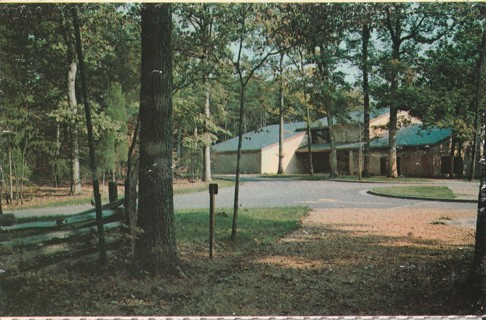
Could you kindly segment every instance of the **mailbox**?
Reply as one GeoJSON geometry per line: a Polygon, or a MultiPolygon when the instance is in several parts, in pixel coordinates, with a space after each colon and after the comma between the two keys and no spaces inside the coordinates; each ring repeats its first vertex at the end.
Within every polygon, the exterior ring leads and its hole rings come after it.
{"type": "Polygon", "coordinates": [[[209,184],[209,193],[212,194],[218,194],[218,184],[209,184]]]}

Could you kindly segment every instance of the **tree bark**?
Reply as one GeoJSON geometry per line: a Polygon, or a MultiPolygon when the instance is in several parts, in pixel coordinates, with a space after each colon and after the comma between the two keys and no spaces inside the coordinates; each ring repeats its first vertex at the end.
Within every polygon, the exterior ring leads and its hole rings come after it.
{"type": "Polygon", "coordinates": [[[240,118],[238,131],[239,133],[238,137],[237,160],[236,172],[235,185],[234,199],[233,214],[232,229],[231,238],[233,241],[236,240],[237,232],[238,210],[239,198],[240,174],[241,150],[242,149],[243,121],[245,102],[245,84],[240,73],[240,103],[239,116],[240,118]]]}
{"type": "MultiPolygon", "coordinates": [[[[466,279],[465,289],[472,297],[477,298],[483,295],[484,289],[486,285],[486,159],[484,153],[480,162],[480,182],[478,198],[478,204],[476,230],[475,247],[471,269],[467,281],[466,279]]],[[[483,148],[486,148],[486,124],[485,117],[483,114],[481,136],[483,148]]]]}
{"type": "Polygon", "coordinates": [[[97,176],[96,159],[94,143],[93,130],[91,119],[90,103],[88,98],[86,74],[84,63],[83,54],[80,31],[76,6],[72,7],[73,24],[75,32],[76,48],[80,68],[82,92],[86,122],[86,126],[88,137],[89,154],[92,179],[93,191],[95,202],[98,238],[99,254],[99,260],[101,265],[107,265],[107,253],[103,222],[101,198],[99,187],[99,181],[97,176]]]}
{"type": "Polygon", "coordinates": [[[364,166],[363,171],[363,176],[368,177],[370,174],[370,106],[369,83],[369,79],[368,50],[369,40],[371,35],[371,31],[368,25],[364,23],[362,31],[362,62],[363,84],[364,105],[363,108],[364,119],[363,130],[363,138],[364,142],[363,153],[364,166]]]}
{"type": "Polygon", "coordinates": [[[133,138],[130,146],[128,152],[126,166],[127,164],[127,173],[125,181],[125,191],[124,193],[125,197],[124,201],[125,215],[125,220],[126,224],[130,226],[131,229],[136,226],[136,202],[137,198],[136,189],[138,182],[138,169],[137,164],[139,160],[135,161],[135,149],[137,145],[139,130],[140,122],[140,118],[138,115],[137,119],[137,123],[134,132],[133,138]]]}
{"type": "MultiPolygon", "coordinates": [[[[79,150],[78,137],[78,129],[76,123],[70,123],[71,131],[71,138],[70,140],[72,145],[71,148],[72,152],[71,159],[71,174],[72,172],[70,193],[74,195],[80,194],[82,192],[80,174],[79,150]]],[[[74,58],[74,54],[70,52],[69,56],[71,57],[67,74],[67,80],[68,102],[70,111],[74,114],[78,113],[77,112],[77,103],[75,85],[77,69],[77,63],[74,58]]]]}
{"type": "MultiPolygon", "coordinates": [[[[390,109],[389,132],[389,177],[394,178],[398,178],[397,157],[397,134],[398,130],[397,126],[398,114],[398,109],[396,103],[397,96],[398,90],[398,70],[396,70],[396,65],[392,71],[392,75],[390,93],[390,109]]],[[[400,40],[394,39],[393,44],[393,48],[392,59],[394,63],[398,64],[400,60],[400,40]]]]}
{"type": "MultiPolygon", "coordinates": [[[[480,162],[480,182],[478,198],[478,206],[476,228],[475,249],[471,269],[465,284],[466,292],[472,297],[476,299],[480,299],[484,298],[484,292],[486,285],[486,152],[484,152],[486,145],[486,114],[483,112],[481,116],[481,132],[480,136],[483,152],[480,162]]],[[[480,55],[484,55],[485,33],[483,30],[483,34],[480,55]]],[[[483,19],[486,15],[486,8],[480,8],[483,19]]],[[[478,85],[483,75],[479,72],[476,85],[478,85]]],[[[477,96],[476,96],[478,104],[480,100],[479,91],[477,91],[477,96]]],[[[483,68],[479,68],[480,71],[484,72],[483,68]]]]}
{"type": "Polygon", "coordinates": [[[309,165],[309,174],[312,176],[314,174],[313,161],[311,145],[312,143],[312,139],[310,125],[311,125],[310,118],[310,113],[309,108],[307,105],[306,99],[304,97],[306,108],[306,122],[307,142],[307,149],[309,165]]]}
{"type": "Polygon", "coordinates": [[[172,27],[171,4],[144,4],[141,11],[142,35],[142,62],[140,104],[140,148],[138,226],[144,231],[140,236],[135,247],[135,259],[139,267],[157,274],[171,274],[180,273],[175,234],[175,220],[173,202],[172,142],[172,54],[171,37],[172,27]]]}
{"type": "Polygon", "coordinates": [[[482,73],[484,66],[484,60],[486,52],[486,31],[483,31],[481,45],[476,71],[475,95],[474,99],[475,111],[474,134],[472,150],[471,161],[471,169],[469,179],[470,182],[474,179],[475,173],[477,153],[478,137],[479,116],[480,110],[481,89],[482,83],[482,73]]]}
{"type": "Polygon", "coordinates": [[[206,121],[205,126],[206,126],[205,130],[207,137],[203,147],[204,157],[204,166],[203,181],[208,182],[212,181],[211,168],[211,154],[210,150],[211,144],[211,140],[209,137],[208,123],[210,120],[210,90],[208,80],[205,81],[206,87],[206,93],[205,98],[204,113],[206,118],[205,121],[206,121]]]}
{"type": "Polygon", "coordinates": [[[280,55],[279,72],[279,111],[279,140],[278,163],[278,167],[277,174],[284,174],[283,162],[284,154],[283,148],[284,142],[284,105],[283,82],[283,63],[284,55],[283,51],[280,55]]]}
{"type": "Polygon", "coordinates": [[[338,172],[337,157],[337,153],[335,137],[334,120],[333,114],[330,106],[326,108],[329,132],[329,140],[331,149],[329,161],[330,161],[330,178],[334,178],[338,177],[339,173],[338,172]]]}

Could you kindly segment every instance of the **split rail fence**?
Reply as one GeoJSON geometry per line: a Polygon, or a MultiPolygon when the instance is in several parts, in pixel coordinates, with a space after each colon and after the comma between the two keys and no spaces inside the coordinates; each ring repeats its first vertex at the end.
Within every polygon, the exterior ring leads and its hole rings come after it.
{"type": "MultiPolygon", "coordinates": [[[[23,272],[41,268],[58,267],[62,263],[68,263],[72,264],[81,259],[85,259],[89,256],[97,255],[97,247],[98,241],[96,223],[96,213],[94,208],[80,213],[59,218],[54,217],[46,221],[29,222],[0,227],[0,278],[7,277],[23,272]]],[[[106,240],[108,248],[119,246],[122,237],[117,236],[112,232],[119,230],[124,220],[123,199],[108,203],[103,206],[103,224],[106,231],[106,240]]]]}

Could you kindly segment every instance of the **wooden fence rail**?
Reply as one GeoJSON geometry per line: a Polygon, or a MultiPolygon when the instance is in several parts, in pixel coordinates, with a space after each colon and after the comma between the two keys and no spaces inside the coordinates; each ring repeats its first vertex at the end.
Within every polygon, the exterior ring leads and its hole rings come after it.
{"type": "MultiPolygon", "coordinates": [[[[79,258],[96,252],[98,241],[96,227],[96,217],[95,208],[79,213],[61,218],[44,221],[21,223],[10,226],[0,227],[0,278],[12,276],[21,272],[40,268],[55,264],[67,259],[79,258]]],[[[124,219],[123,198],[103,206],[103,220],[104,228],[107,232],[106,238],[108,246],[114,246],[120,243],[120,237],[113,236],[109,233],[120,228],[124,219]]]]}

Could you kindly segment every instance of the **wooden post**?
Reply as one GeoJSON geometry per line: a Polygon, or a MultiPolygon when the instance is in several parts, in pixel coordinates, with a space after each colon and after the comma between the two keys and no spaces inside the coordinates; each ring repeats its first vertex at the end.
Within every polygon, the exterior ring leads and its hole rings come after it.
{"type": "Polygon", "coordinates": [[[214,228],[215,206],[215,195],[218,194],[218,185],[216,184],[209,184],[210,202],[210,219],[209,234],[210,232],[209,239],[209,258],[212,259],[214,255],[214,228]]]}

